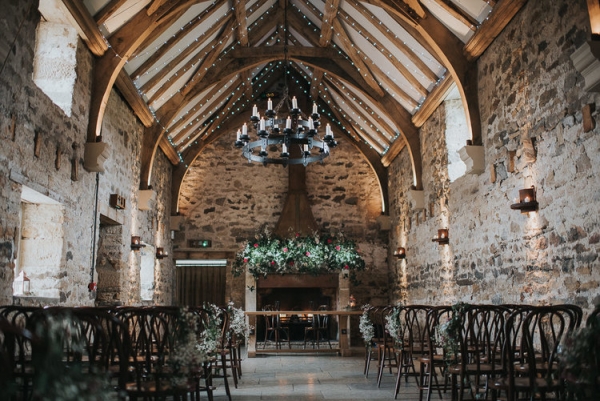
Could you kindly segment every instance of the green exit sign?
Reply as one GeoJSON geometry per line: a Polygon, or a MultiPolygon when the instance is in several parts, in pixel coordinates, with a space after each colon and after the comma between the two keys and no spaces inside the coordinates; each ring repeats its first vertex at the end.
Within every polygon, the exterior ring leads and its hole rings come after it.
{"type": "Polygon", "coordinates": [[[192,248],[210,248],[212,245],[211,240],[201,239],[196,239],[192,240],[189,240],[189,247],[192,248]]]}

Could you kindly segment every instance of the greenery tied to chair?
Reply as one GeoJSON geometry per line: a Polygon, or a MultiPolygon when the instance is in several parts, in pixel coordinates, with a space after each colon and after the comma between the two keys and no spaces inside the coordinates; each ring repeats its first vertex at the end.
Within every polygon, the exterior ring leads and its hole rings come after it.
{"type": "Polygon", "coordinates": [[[37,401],[107,401],[112,399],[112,391],[108,376],[103,372],[97,371],[93,366],[88,369],[83,368],[81,358],[72,358],[73,354],[81,356],[86,354],[86,339],[78,319],[69,313],[61,313],[56,315],[48,315],[38,321],[35,327],[35,333],[39,341],[39,350],[33,349],[33,363],[35,374],[33,381],[33,393],[32,400],[37,401]],[[71,362],[65,362],[66,353],[71,354],[71,362]]]}
{"type": "Polygon", "coordinates": [[[372,341],[375,334],[375,329],[373,324],[370,319],[369,314],[370,305],[366,304],[362,306],[363,312],[360,318],[359,323],[359,329],[362,335],[366,348],[372,347],[372,341]]]}
{"type": "Polygon", "coordinates": [[[452,316],[450,320],[436,326],[435,331],[435,341],[437,345],[442,348],[445,362],[447,366],[457,363],[460,350],[460,335],[462,328],[462,317],[469,305],[465,303],[460,302],[452,305],[452,316]]]}
{"type": "Polygon", "coordinates": [[[589,319],[587,326],[579,329],[567,337],[564,344],[561,348],[560,355],[560,362],[562,375],[565,380],[568,397],[567,400],[588,400],[595,399],[600,393],[600,318],[589,319]]]}
{"type": "Polygon", "coordinates": [[[404,340],[403,336],[402,325],[400,319],[400,313],[402,309],[402,305],[398,304],[399,305],[393,307],[391,313],[385,316],[386,323],[385,328],[393,340],[395,344],[395,348],[399,350],[403,347],[404,340]]]}

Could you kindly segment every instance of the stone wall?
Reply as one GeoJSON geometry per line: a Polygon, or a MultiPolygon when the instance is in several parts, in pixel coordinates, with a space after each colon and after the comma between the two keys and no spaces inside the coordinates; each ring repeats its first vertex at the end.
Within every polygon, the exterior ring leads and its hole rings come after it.
{"type": "MultiPolygon", "coordinates": [[[[40,20],[36,0],[4,3],[0,24],[3,34],[0,38],[0,57],[7,62],[0,77],[0,189],[0,304],[13,304],[12,287],[14,262],[19,250],[18,245],[21,236],[19,215],[22,186],[26,186],[60,203],[64,211],[62,252],[60,256],[60,270],[52,277],[58,281],[58,298],[46,299],[18,299],[18,303],[89,305],[94,303],[95,293],[88,291],[94,249],[98,249],[93,241],[94,211],[96,188],[96,174],[83,170],[83,149],[86,139],[94,59],[80,39],[77,48],[76,77],[71,117],[67,117],[35,84],[32,79],[36,27],[40,20]]],[[[160,194],[150,211],[138,211],[137,205],[140,171],[140,153],[143,128],[117,92],[113,91],[109,99],[102,130],[103,140],[111,146],[111,155],[105,165],[106,171],[98,176],[98,214],[103,216],[104,221],[122,225],[121,238],[113,241],[113,246],[119,247],[118,257],[115,263],[119,264],[121,290],[117,302],[125,304],[139,303],[139,261],[129,247],[131,234],[140,235],[145,242],[169,248],[170,164],[161,153],[153,166],[152,184],[160,194]],[[126,210],[116,211],[108,206],[109,195],[117,192],[127,199],[126,210]]],[[[155,303],[172,303],[172,263],[165,258],[157,267],[155,303]]]]}
{"type": "Polygon", "coordinates": [[[589,103],[598,104],[599,95],[582,92],[583,79],[575,70],[569,56],[589,37],[586,1],[580,1],[529,2],[478,60],[480,110],[487,171],[479,176],[463,176],[450,185],[444,167],[446,148],[442,135],[443,105],[421,129],[421,143],[423,151],[423,179],[427,211],[414,211],[408,207],[405,194],[410,184],[403,176],[409,164],[406,150],[395,160],[390,171],[390,181],[398,183],[391,198],[392,212],[399,226],[393,233],[393,245],[406,241],[407,262],[398,262],[397,273],[401,284],[394,295],[413,303],[452,303],[457,301],[493,303],[575,303],[589,310],[598,299],[600,274],[598,257],[600,234],[598,211],[600,207],[600,153],[599,127],[585,133],[582,124],[582,107],[589,103]],[[522,214],[509,208],[519,189],[536,186],[539,205],[539,212],[522,214]],[[450,230],[450,246],[438,246],[430,241],[436,229],[447,225],[450,230]]]}
{"type": "MultiPolygon", "coordinates": [[[[241,155],[241,151],[233,147],[234,134],[224,135],[208,146],[192,164],[183,182],[179,204],[179,211],[185,218],[182,231],[178,235],[174,246],[185,249],[190,239],[211,239],[213,251],[226,251],[237,252],[247,239],[252,238],[265,227],[273,229],[282,211],[288,184],[287,169],[275,165],[265,166],[249,163],[241,155]]],[[[312,164],[307,167],[307,190],[314,215],[320,230],[334,232],[341,231],[357,242],[368,266],[369,271],[359,275],[363,285],[352,289],[357,301],[384,304],[389,303],[388,283],[387,250],[388,232],[380,233],[375,219],[381,214],[381,195],[375,174],[365,160],[346,138],[340,138],[338,147],[332,150],[331,155],[323,164],[312,164]]],[[[244,305],[245,277],[233,278],[228,266],[227,281],[227,299],[232,299],[237,305],[244,305]]]]}

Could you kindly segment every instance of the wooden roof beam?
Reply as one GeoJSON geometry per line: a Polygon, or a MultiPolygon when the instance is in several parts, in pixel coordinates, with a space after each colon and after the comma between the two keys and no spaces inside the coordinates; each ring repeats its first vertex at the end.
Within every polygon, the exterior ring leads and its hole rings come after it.
{"type": "MultiPolygon", "coordinates": [[[[195,3],[198,0],[186,0],[162,7],[155,14],[148,16],[144,11],[137,14],[114,34],[110,39],[112,51],[104,54],[97,62],[94,69],[92,90],[87,138],[89,142],[95,142],[97,136],[101,134],[102,121],[110,92],[122,68],[137,48],[151,32],[161,24],[163,18],[168,17],[172,13],[177,13],[195,3]]],[[[159,142],[155,142],[156,147],[159,142]]],[[[67,0],[73,2],[75,0],[67,0]]]]}
{"type": "MultiPolygon", "coordinates": [[[[387,30],[383,24],[374,23],[374,25],[384,36],[398,47],[402,51],[403,55],[409,59],[429,80],[433,82],[437,81],[438,77],[421,59],[411,48],[394,37],[387,30]]],[[[368,9],[357,0],[348,0],[349,4],[368,20],[372,21],[376,21],[379,19],[368,9]]],[[[354,24],[358,25],[358,22],[351,17],[352,16],[344,11],[342,15],[345,19],[354,24]]],[[[370,41],[377,40],[373,37],[369,37],[370,41]]],[[[362,26],[362,32],[367,31],[362,26]]],[[[380,43],[379,46],[384,47],[380,43]]],[[[404,70],[399,68],[402,72],[404,70]]]]}
{"type": "Polygon", "coordinates": [[[432,0],[439,6],[443,9],[454,18],[466,26],[472,31],[476,31],[478,25],[479,25],[478,21],[473,18],[469,15],[458,8],[452,3],[445,0],[432,0]]]}
{"type": "Polygon", "coordinates": [[[128,0],[111,0],[95,14],[94,19],[98,25],[102,25],[116,13],[120,7],[124,5],[128,0]]]}
{"type": "Polygon", "coordinates": [[[415,126],[420,128],[443,101],[446,97],[454,82],[451,75],[447,74],[441,82],[436,85],[420,107],[418,111],[413,115],[412,120],[415,126]]]}
{"type": "Polygon", "coordinates": [[[63,4],[79,26],[81,31],[80,33],[89,50],[96,56],[100,57],[103,56],[108,49],[108,45],[103,35],[98,28],[96,22],[92,17],[82,1],[76,0],[62,0],[63,4]]]}
{"type": "MultiPolygon", "coordinates": [[[[184,29],[179,30],[172,36],[158,49],[131,74],[132,77],[136,78],[142,75],[151,69],[153,65],[182,40],[191,32],[208,19],[212,17],[222,4],[223,0],[221,0],[212,4],[202,12],[200,16],[195,18],[195,21],[191,24],[187,24],[184,29]]],[[[220,21],[213,25],[223,26],[224,22],[220,21]]],[[[145,47],[144,45],[150,45],[147,40],[140,48],[141,49],[145,47]]],[[[208,34],[204,33],[200,37],[208,38],[208,34]]],[[[215,31],[212,27],[207,30],[214,33],[215,31]]],[[[184,52],[189,55],[189,51],[185,48],[184,52]]],[[[193,44],[188,47],[196,47],[199,45],[193,45],[193,44]]],[[[176,57],[181,60],[181,54],[176,57]]],[[[230,16],[225,15],[226,18],[230,16]]]]}
{"type": "MultiPolygon", "coordinates": [[[[475,60],[483,53],[517,13],[525,4],[528,0],[499,0],[486,20],[482,23],[468,43],[464,47],[464,53],[469,61],[475,60]]],[[[597,4],[599,2],[595,0],[597,4]]]]}

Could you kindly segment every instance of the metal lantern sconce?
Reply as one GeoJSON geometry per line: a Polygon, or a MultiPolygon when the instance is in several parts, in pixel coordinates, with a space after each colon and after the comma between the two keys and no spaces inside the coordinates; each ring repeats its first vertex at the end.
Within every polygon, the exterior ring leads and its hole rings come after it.
{"type": "Polygon", "coordinates": [[[168,257],[168,253],[165,251],[163,247],[157,247],[156,252],[156,258],[158,259],[162,259],[166,257],[168,257]]]}
{"type": "Polygon", "coordinates": [[[394,256],[398,259],[405,259],[406,257],[406,251],[404,247],[398,247],[394,252],[394,256]]]}
{"type": "Polygon", "coordinates": [[[515,199],[515,203],[510,206],[512,210],[520,210],[522,214],[538,210],[538,203],[536,199],[536,193],[535,188],[536,187],[532,186],[529,188],[519,190],[519,198],[515,199]]]}
{"type": "Polygon", "coordinates": [[[15,294],[18,295],[26,295],[30,294],[31,288],[30,279],[29,279],[24,271],[21,271],[14,281],[14,286],[15,294]]]}
{"type": "Polygon", "coordinates": [[[145,247],[145,244],[142,244],[140,236],[132,236],[131,239],[131,249],[135,251],[137,251],[141,249],[143,247],[145,247]]]}
{"type": "Polygon", "coordinates": [[[440,245],[444,245],[449,243],[449,231],[446,227],[445,229],[438,229],[438,233],[437,234],[431,241],[436,242],[440,245]]]}

